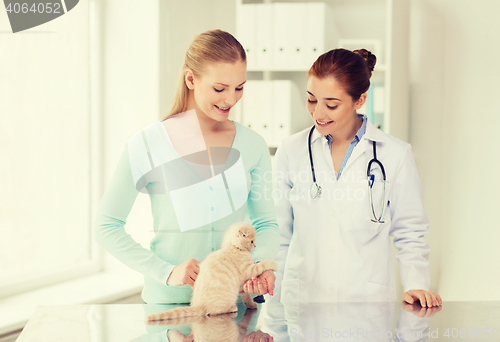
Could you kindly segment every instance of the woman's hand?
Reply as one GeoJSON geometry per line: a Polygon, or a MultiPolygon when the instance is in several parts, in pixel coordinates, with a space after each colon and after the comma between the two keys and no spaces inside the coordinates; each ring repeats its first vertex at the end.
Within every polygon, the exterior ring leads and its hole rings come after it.
{"type": "Polygon", "coordinates": [[[192,289],[195,281],[200,270],[200,262],[194,259],[189,259],[184,262],[176,266],[172,271],[170,275],[167,280],[167,284],[171,286],[180,286],[185,284],[190,285],[192,289]]]}
{"type": "Polygon", "coordinates": [[[275,273],[271,270],[266,270],[260,275],[256,278],[247,281],[243,287],[244,292],[251,294],[263,295],[269,293],[272,297],[275,284],[275,273]]]}
{"type": "Polygon", "coordinates": [[[424,290],[411,290],[404,293],[402,297],[404,301],[410,304],[414,304],[415,300],[419,300],[422,307],[431,307],[435,306],[442,305],[442,300],[439,295],[432,292],[428,292],[424,290]]]}

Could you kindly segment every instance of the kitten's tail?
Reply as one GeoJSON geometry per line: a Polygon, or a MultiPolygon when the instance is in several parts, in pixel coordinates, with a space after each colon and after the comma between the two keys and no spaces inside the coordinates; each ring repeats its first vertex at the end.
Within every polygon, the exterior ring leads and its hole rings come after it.
{"type": "Polygon", "coordinates": [[[187,306],[185,307],[180,307],[172,309],[167,311],[149,315],[145,318],[148,321],[168,320],[194,316],[201,316],[206,315],[203,309],[198,307],[187,306]]]}

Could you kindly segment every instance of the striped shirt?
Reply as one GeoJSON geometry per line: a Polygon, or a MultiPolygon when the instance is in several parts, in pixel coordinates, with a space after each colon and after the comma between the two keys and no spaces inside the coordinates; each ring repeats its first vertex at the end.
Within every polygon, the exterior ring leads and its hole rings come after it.
{"type": "MultiPolygon", "coordinates": [[[[367,117],[362,115],[358,115],[358,119],[362,120],[362,124],[352,141],[351,141],[345,154],[344,158],[337,176],[337,180],[339,179],[344,168],[351,155],[353,150],[359,142],[366,131],[366,123],[367,117]]],[[[331,152],[332,137],[329,135],[325,135],[326,139],[328,140],[328,144],[331,152]]]]}

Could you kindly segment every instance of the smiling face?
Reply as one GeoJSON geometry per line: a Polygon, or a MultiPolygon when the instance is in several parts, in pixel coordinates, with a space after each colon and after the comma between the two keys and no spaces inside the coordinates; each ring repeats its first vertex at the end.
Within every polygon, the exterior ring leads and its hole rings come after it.
{"type": "Polygon", "coordinates": [[[359,99],[354,102],[350,95],[344,91],[338,82],[333,77],[321,78],[312,75],[308,77],[307,88],[307,110],[311,115],[315,123],[316,128],[320,134],[333,136],[340,135],[351,130],[357,119],[356,110],[361,108],[365,101],[367,93],[363,93],[359,99]]]}
{"type": "Polygon", "coordinates": [[[234,63],[214,63],[207,65],[202,75],[198,76],[194,76],[191,70],[186,70],[185,80],[190,92],[188,107],[196,109],[198,114],[204,114],[209,120],[213,120],[221,123],[227,120],[231,109],[241,98],[243,94],[243,85],[246,81],[246,63],[242,61],[234,63]]]}

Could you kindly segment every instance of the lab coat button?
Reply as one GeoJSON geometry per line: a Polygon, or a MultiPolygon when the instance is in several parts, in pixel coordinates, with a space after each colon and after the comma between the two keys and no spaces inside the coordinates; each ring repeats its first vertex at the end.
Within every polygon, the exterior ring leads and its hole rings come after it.
{"type": "Polygon", "coordinates": [[[336,290],[336,286],[333,284],[331,284],[329,289],[330,289],[331,292],[335,292],[336,290]]]}

